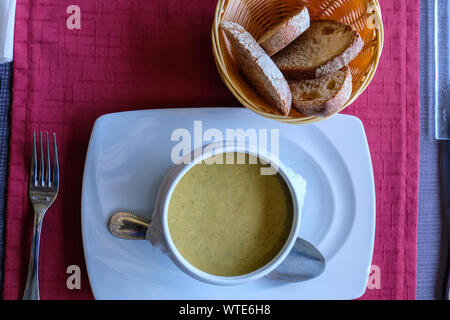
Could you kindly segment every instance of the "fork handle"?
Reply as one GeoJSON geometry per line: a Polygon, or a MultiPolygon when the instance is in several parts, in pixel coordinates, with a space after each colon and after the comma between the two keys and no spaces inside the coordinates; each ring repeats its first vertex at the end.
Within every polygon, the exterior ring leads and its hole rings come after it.
{"type": "Polygon", "coordinates": [[[36,214],[34,223],[33,234],[33,238],[30,257],[27,279],[24,293],[23,300],[40,300],[39,289],[38,276],[39,252],[40,240],[42,224],[42,219],[38,217],[38,214],[36,214]]]}

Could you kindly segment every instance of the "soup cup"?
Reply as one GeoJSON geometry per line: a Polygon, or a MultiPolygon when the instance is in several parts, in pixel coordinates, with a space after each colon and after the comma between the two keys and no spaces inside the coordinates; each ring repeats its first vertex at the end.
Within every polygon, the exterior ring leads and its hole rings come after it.
{"type": "Polygon", "coordinates": [[[196,279],[213,285],[235,285],[253,281],[268,275],[285,259],[291,250],[298,236],[300,225],[302,208],[306,191],[306,181],[281,162],[278,157],[264,149],[242,142],[218,141],[194,150],[183,158],[181,162],[172,167],[161,184],[157,197],[151,223],[147,231],[146,238],[154,246],[160,248],[183,272],[196,279]],[[206,159],[224,153],[247,153],[258,158],[267,164],[266,172],[261,174],[272,174],[279,173],[288,187],[292,199],[293,217],[289,235],[283,247],[273,259],[260,268],[247,274],[236,276],[219,276],[205,272],[195,267],[185,259],[176,247],[169,232],[168,219],[168,209],[172,193],[183,176],[195,165],[206,159]]]}

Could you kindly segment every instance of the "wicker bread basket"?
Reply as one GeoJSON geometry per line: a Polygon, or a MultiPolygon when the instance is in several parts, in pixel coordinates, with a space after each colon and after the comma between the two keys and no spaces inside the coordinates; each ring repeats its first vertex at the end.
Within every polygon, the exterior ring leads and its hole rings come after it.
{"type": "Polygon", "coordinates": [[[272,26],[278,23],[302,6],[307,6],[312,20],[325,19],[335,20],[351,25],[358,31],[364,42],[363,50],[349,65],[353,78],[353,87],[350,99],[341,110],[351,104],[367,87],[374,75],[378,64],[382,49],[384,37],[380,7],[377,0],[232,0],[219,0],[216,9],[212,30],[212,36],[213,52],[220,75],[227,86],[239,101],[247,108],[267,118],[294,124],[304,124],[322,120],[322,117],[304,115],[292,109],[288,117],[276,113],[273,108],[261,98],[242,76],[237,67],[233,62],[223,34],[219,29],[220,22],[231,21],[239,23],[257,38],[272,26]]]}

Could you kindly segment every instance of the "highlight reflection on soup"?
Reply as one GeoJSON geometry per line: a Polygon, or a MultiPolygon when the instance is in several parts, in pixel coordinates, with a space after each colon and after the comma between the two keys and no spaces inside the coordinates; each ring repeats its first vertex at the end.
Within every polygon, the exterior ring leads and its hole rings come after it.
{"type": "MultiPolygon", "coordinates": [[[[270,262],[280,251],[288,238],[292,225],[293,216],[292,199],[288,188],[281,175],[261,175],[260,170],[265,164],[248,164],[257,162],[255,157],[246,155],[245,164],[211,164],[201,163],[194,166],[184,175],[177,185],[170,199],[168,214],[168,222],[170,234],[177,249],[188,262],[202,271],[219,276],[236,276],[246,274],[256,270],[270,262]]],[[[236,157],[238,153],[230,154],[236,157]]]]}

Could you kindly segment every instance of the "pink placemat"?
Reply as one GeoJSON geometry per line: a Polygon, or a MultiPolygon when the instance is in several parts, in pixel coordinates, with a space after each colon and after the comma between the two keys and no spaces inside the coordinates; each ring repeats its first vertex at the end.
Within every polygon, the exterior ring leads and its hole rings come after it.
{"type": "MultiPolygon", "coordinates": [[[[13,88],[12,127],[9,186],[7,202],[4,295],[4,299],[17,299],[21,297],[26,279],[33,217],[27,194],[27,183],[33,130],[53,131],[57,133],[60,156],[62,186],[58,198],[46,216],[42,232],[40,262],[40,288],[42,299],[93,299],[85,267],[81,237],[80,204],[83,165],[93,123],[98,116],[106,113],[155,107],[218,106],[235,106],[239,105],[223,84],[215,67],[211,50],[210,32],[216,0],[117,1],[103,0],[78,0],[76,4],[81,8],[81,30],[69,30],[66,25],[67,9],[74,1],[19,0],[17,4],[13,88]],[[68,290],[66,269],[71,265],[81,266],[81,289],[68,290]]],[[[346,112],[358,116],[365,126],[372,156],[375,177],[377,209],[376,238],[373,263],[381,275],[364,294],[363,299],[414,299],[416,284],[416,243],[419,137],[418,57],[419,51],[419,0],[382,0],[381,4],[385,29],[385,47],[377,73],[368,89],[346,112]]]]}

